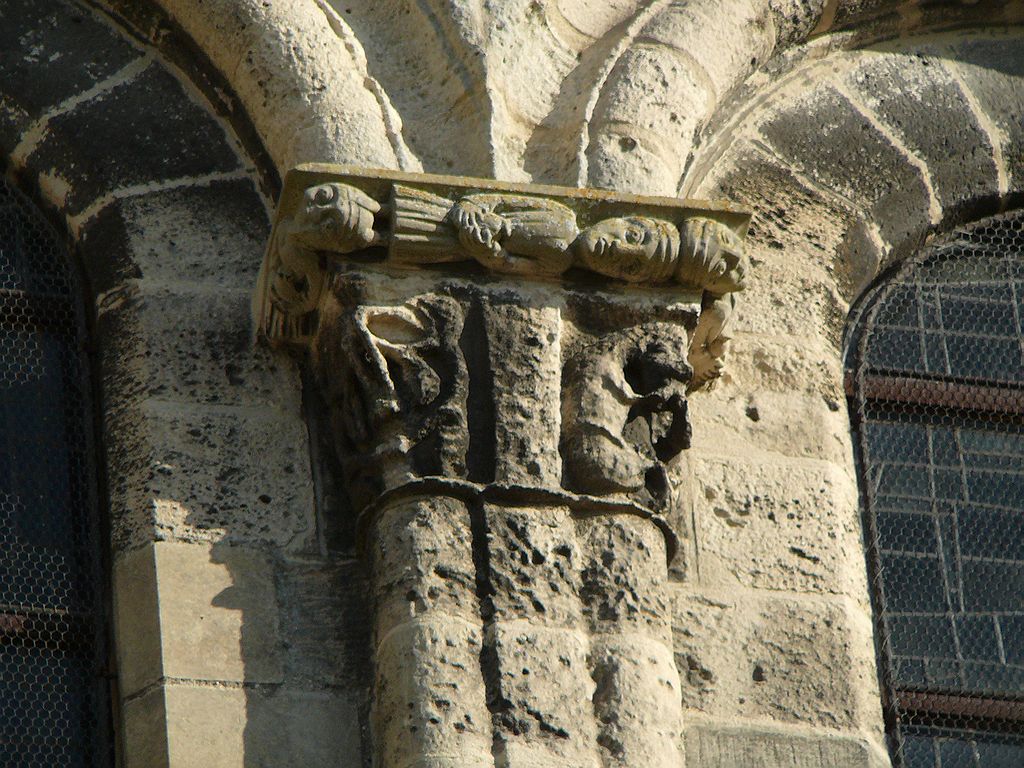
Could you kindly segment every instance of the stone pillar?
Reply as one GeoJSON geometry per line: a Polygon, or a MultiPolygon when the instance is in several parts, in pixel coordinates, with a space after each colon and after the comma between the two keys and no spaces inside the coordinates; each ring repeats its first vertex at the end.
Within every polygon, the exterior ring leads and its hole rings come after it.
{"type": "Polygon", "coordinates": [[[686,392],[717,373],[724,344],[724,319],[747,266],[738,241],[746,216],[724,207],[699,210],[684,202],[617,197],[607,192],[499,186],[491,182],[393,174],[360,177],[318,167],[293,172],[287,181],[257,303],[261,328],[270,339],[307,349],[329,409],[333,436],[374,590],[375,687],[372,714],[375,765],[385,768],[627,768],[680,767],[680,682],[674,664],[665,585],[676,538],[668,523],[672,497],[666,466],[690,443],[686,392]],[[686,350],[696,342],[695,359],[712,361],[694,373],[686,350]]]}

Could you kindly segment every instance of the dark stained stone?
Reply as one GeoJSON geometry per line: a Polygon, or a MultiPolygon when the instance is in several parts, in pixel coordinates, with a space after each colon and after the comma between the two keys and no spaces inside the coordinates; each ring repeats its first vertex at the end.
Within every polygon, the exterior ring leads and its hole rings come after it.
{"type": "Polygon", "coordinates": [[[122,187],[233,170],[239,168],[239,159],[227,139],[223,128],[211,115],[189,98],[178,81],[158,64],[153,64],[138,76],[56,117],[50,122],[47,135],[28,159],[29,168],[36,173],[58,176],[71,186],[64,206],[68,213],[78,213],[97,198],[122,187]]]}
{"type": "Polygon", "coordinates": [[[884,238],[898,251],[913,249],[929,227],[927,190],[920,173],[890,141],[834,87],[823,86],[788,104],[761,124],[761,132],[782,158],[811,179],[866,209],[877,224],[884,238]]]}
{"type": "Polygon", "coordinates": [[[231,179],[200,185],[179,187],[115,200],[85,224],[80,234],[79,251],[94,294],[101,294],[132,278],[195,282],[238,288],[254,284],[269,231],[269,224],[262,200],[250,179],[231,179]]]}
{"type": "Polygon", "coordinates": [[[912,55],[866,57],[862,64],[848,75],[848,86],[859,92],[863,103],[879,117],[908,148],[926,163],[936,197],[947,215],[954,211],[953,221],[969,220],[994,212],[998,188],[997,169],[993,157],[993,147],[956,80],[938,59],[912,55]]]}
{"type": "Polygon", "coordinates": [[[5,0],[0,6],[0,92],[2,99],[0,110],[0,145],[6,155],[17,145],[26,128],[35,120],[54,107],[116,73],[142,54],[112,28],[75,3],[58,0],[5,0]]]}

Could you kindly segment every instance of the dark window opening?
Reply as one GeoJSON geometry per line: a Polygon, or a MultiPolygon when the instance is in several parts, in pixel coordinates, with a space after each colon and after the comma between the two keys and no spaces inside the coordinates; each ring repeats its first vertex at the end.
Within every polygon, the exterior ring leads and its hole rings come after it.
{"type": "Polygon", "coordinates": [[[1019,768],[1024,765],[1024,540],[1024,212],[1014,212],[971,225],[899,267],[875,285],[853,311],[847,343],[846,382],[856,443],[889,738],[896,768],[1019,768]]]}
{"type": "Polygon", "coordinates": [[[112,764],[102,562],[91,446],[92,424],[82,302],[78,280],[56,235],[24,198],[5,183],[0,183],[0,765],[12,768],[108,768],[112,764]]]}

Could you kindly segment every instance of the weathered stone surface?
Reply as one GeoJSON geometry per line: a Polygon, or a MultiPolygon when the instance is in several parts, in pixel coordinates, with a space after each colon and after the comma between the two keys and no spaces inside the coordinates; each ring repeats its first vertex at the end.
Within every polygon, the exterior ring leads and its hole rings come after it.
{"type": "Polygon", "coordinates": [[[698,726],[688,730],[686,736],[686,752],[688,764],[698,765],[702,768],[876,768],[888,764],[878,748],[857,737],[840,738],[825,736],[808,736],[764,729],[721,728],[698,726]]]}
{"type": "Polygon", "coordinates": [[[159,65],[152,65],[137,76],[50,119],[44,137],[25,162],[35,173],[62,180],[68,189],[60,207],[71,213],[77,213],[101,196],[119,188],[239,169],[239,158],[227,140],[222,128],[204,109],[186,97],[179,82],[159,65]]]}
{"type": "Polygon", "coordinates": [[[121,721],[124,750],[124,763],[126,768],[171,768],[168,739],[168,713],[165,700],[165,689],[161,686],[157,686],[139,696],[129,699],[123,703],[121,721]]]}
{"type": "Polygon", "coordinates": [[[1018,35],[987,31],[949,41],[955,63],[950,65],[960,76],[982,111],[982,118],[992,122],[987,128],[988,132],[997,134],[1009,190],[1019,192],[1024,188],[1024,126],[1018,116],[1024,113],[1024,95],[1020,86],[1024,73],[1024,48],[1018,35]]]}
{"type": "Polygon", "coordinates": [[[0,47],[5,53],[0,69],[0,82],[4,83],[3,105],[0,109],[0,140],[7,154],[21,141],[27,128],[48,111],[111,76],[141,56],[140,51],[76,3],[59,0],[18,0],[6,3],[0,15],[0,47]]]}
{"type": "Polygon", "coordinates": [[[199,404],[223,406],[269,406],[299,412],[299,385],[294,364],[273,354],[270,350],[253,345],[248,319],[249,295],[242,291],[194,289],[190,285],[170,284],[143,280],[130,282],[106,297],[100,308],[98,332],[107,340],[102,349],[104,391],[110,402],[120,405],[142,397],[186,405],[199,404]]]}
{"type": "MultiPolygon", "coordinates": [[[[772,391],[765,388],[747,389],[746,382],[767,379],[775,373],[762,370],[759,374],[742,378],[732,373],[710,396],[698,398],[701,406],[693,408],[694,448],[697,454],[706,449],[747,457],[769,454],[826,460],[841,466],[849,461],[852,441],[846,432],[848,416],[843,405],[845,398],[827,393],[838,388],[839,376],[834,374],[828,384],[812,391],[772,391]]],[[[791,358],[795,365],[813,367],[813,354],[821,354],[821,366],[826,366],[829,359],[824,350],[815,350],[811,345],[800,345],[799,358],[791,358]]],[[[745,374],[759,364],[748,359],[737,361],[745,374]]],[[[768,364],[768,355],[750,350],[759,357],[761,365],[768,364]]],[[[797,350],[791,347],[789,351],[796,354],[797,350]]]]}
{"type": "Polygon", "coordinates": [[[765,589],[846,595],[863,600],[866,592],[856,488],[853,479],[839,466],[821,461],[786,461],[770,458],[760,462],[737,457],[693,458],[693,473],[698,482],[695,492],[696,545],[700,582],[706,584],[732,584],[765,589]]]}
{"type": "Polygon", "coordinates": [[[100,296],[133,278],[146,278],[154,283],[186,284],[211,290],[242,290],[245,275],[255,275],[269,231],[264,202],[251,179],[230,179],[151,192],[114,200],[81,226],[79,234],[79,251],[94,293],[100,296]]]}
{"type": "Polygon", "coordinates": [[[316,560],[305,558],[286,558],[275,563],[276,586],[280,611],[279,621],[284,673],[288,684],[313,689],[326,685],[344,691],[344,698],[362,705],[372,681],[371,612],[371,594],[364,566],[353,560],[316,560]]]}
{"type": "Polygon", "coordinates": [[[236,756],[237,766],[330,766],[334,768],[363,768],[365,762],[362,757],[359,706],[350,694],[326,690],[284,687],[279,689],[259,689],[246,692],[246,718],[243,755],[236,756]]]}
{"type": "Polygon", "coordinates": [[[480,656],[483,645],[482,628],[455,617],[428,614],[399,625],[378,639],[375,651],[375,697],[372,719],[375,736],[375,761],[388,766],[434,765],[434,756],[457,764],[486,765],[491,761],[491,721],[480,671],[480,656]]]}
{"type": "Polygon", "coordinates": [[[500,301],[489,301],[482,311],[487,330],[487,347],[493,379],[492,389],[495,439],[495,464],[493,480],[504,483],[558,487],[562,476],[559,449],[561,419],[561,316],[557,307],[524,307],[514,302],[506,304],[500,301]]]}
{"type": "Polygon", "coordinates": [[[469,510],[464,502],[451,498],[436,497],[401,500],[379,512],[367,535],[368,557],[373,568],[376,630],[379,638],[402,624],[424,614],[444,616],[475,624],[480,622],[480,607],[477,591],[473,536],[469,510]]]}
{"type": "Polygon", "coordinates": [[[897,147],[844,96],[829,85],[821,85],[761,117],[760,131],[779,154],[808,177],[845,197],[864,204],[887,242],[905,252],[918,244],[918,239],[929,223],[928,193],[919,169],[909,162],[904,151],[897,147]],[[887,168],[884,180],[879,178],[877,168],[887,168]]]}
{"type": "Polygon", "coordinates": [[[148,400],[137,407],[109,413],[106,428],[126,449],[109,457],[113,503],[111,508],[115,550],[148,535],[185,540],[228,541],[242,543],[270,543],[295,551],[309,546],[313,535],[313,498],[305,446],[307,435],[303,425],[287,414],[239,408],[183,407],[179,404],[148,400]]]}
{"type": "Polygon", "coordinates": [[[510,765],[543,764],[543,760],[586,768],[595,768],[600,765],[592,702],[594,685],[588,673],[588,640],[585,633],[568,628],[552,628],[525,617],[520,620],[498,620],[488,630],[497,669],[496,698],[489,706],[494,711],[496,753],[510,755],[510,765]],[[514,756],[520,753],[530,756],[523,763],[514,756]]]}
{"type": "Polygon", "coordinates": [[[842,599],[801,597],[724,589],[709,590],[696,589],[675,591],[674,636],[676,663],[681,675],[684,712],[699,713],[716,721],[738,717],[753,721],[799,723],[821,729],[822,734],[847,728],[880,736],[880,706],[877,690],[870,618],[866,608],[842,599]]]}
{"type": "Polygon", "coordinates": [[[960,86],[943,66],[942,59],[896,53],[889,55],[867,55],[845,76],[845,81],[859,99],[905,148],[919,159],[927,169],[927,180],[936,198],[936,205],[957,220],[965,220],[995,209],[994,201],[1000,193],[991,137],[985,133],[960,86]],[[949,150],[953,146],[964,148],[956,153],[949,150]]]}

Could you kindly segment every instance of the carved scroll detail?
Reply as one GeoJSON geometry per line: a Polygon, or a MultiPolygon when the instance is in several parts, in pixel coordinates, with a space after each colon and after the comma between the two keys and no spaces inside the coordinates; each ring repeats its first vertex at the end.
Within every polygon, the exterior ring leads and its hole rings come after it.
{"type": "Polygon", "coordinates": [[[332,407],[336,440],[350,477],[351,493],[360,508],[381,493],[416,476],[464,477],[468,433],[465,408],[467,371],[458,344],[463,320],[460,305],[448,296],[428,295],[395,305],[360,305],[338,309],[318,339],[318,368],[332,407]]]}

